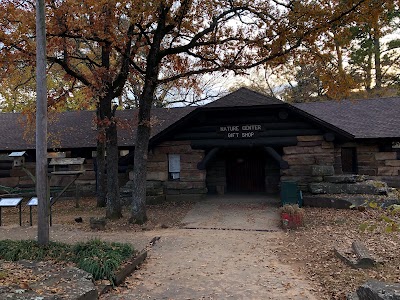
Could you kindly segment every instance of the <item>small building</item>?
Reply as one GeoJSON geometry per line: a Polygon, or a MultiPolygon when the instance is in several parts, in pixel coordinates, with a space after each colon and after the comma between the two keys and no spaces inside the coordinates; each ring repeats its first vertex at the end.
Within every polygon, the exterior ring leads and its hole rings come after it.
{"type": "MultiPolygon", "coordinates": [[[[310,188],[310,183],[321,182],[324,175],[355,174],[365,175],[388,182],[391,186],[400,187],[399,172],[400,126],[400,98],[337,101],[291,105],[274,98],[263,95],[245,88],[240,89],[204,106],[166,109],[153,108],[153,126],[149,148],[147,182],[149,200],[172,200],[200,198],[208,193],[222,194],[227,193],[277,193],[282,180],[295,180],[305,192],[310,188]],[[318,167],[328,172],[321,174],[314,173],[318,167]]],[[[62,112],[51,118],[49,125],[49,152],[64,151],[68,157],[84,157],[86,173],[77,180],[87,187],[88,191],[94,192],[95,182],[95,159],[92,154],[96,149],[96,139],[95,112],[90,111],[62,112]]],[[[23,136],[32,136],[23,125],[23,115],[2,113],[0,117],[0,175],[0,186],[23,186],[33,183],[18,167],[13,167],[7,155],[13,151],[26,151],[25,163],[27,168],[34,168],[34,143],[23,136]]],[[[118,111],[119,126],[118,139],[120,151],[120,183],[123,191],[130,191],[129,173],[134,172],[133,160],[135,133],[135,110],[118,111]]]]}

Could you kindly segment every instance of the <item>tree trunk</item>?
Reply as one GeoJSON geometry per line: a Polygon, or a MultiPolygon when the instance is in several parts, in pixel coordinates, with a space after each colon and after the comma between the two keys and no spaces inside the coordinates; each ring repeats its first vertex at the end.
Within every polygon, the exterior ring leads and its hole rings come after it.
{"type": "Polygon", "coordinates": [[[107,142],[106,146],[107,152],[107,202],[106,217],[110,219],[118,219],[122,217],[122,206],[120,201],[119,192],[118,167],[118,160],[119,152],[118,154],[117,131],[117,127],[115,117],[115,108],[111,113],[110,118],[111,123],[109,125],[106,130],[107,142]]]}
{"type": "Polygon", "coordinates": [[[366,75],[366,82],[365,86],[367,91],[370,91],[372,87],[372,50],[372,44],[370,43],[368,47],[368,53],[366,71],[365,69],[366,75]]]}
{"type": "Polygon", "coordinates": [[[147,220],[146,207],[146,188],[147,166],[148,146],[151,132],[150,123],[151,109],[152,101],[148,101],[149,97],[153,97],[154,90],[146,92],[151,95],[146,96],[142,96],[143,100],[141,98],[140,104],[138,125],[136,139],[135,143],[134,162],[133,190],[132,195],[132,205],[130,223],[144,224],[147,220]]]}
{"type": "Polygon", "coordinates": [[[96,165],[96,183],[97,203],[97,207],[105,207],[106,205],[107,184],[106,177],[106,158],[105,156],[106,132],[104,127],[105,113],[107,109],[106,106],[105,99],[100,98],[97,107],[97,129],[98,133],[97,142],[96,165]]]}
{"type": "Polygon", "coordinates": [[[146,192],[147,162],[149,139],[150,139],[151,125],[150,119],[151,115],[151,108],[154,101],[155,92],[158,82],[159,69],[161,60],[159,56],[160,46],[166,33],[165,24],[167,17],[167,10],[161,3],[160,8],[160,14],[158,24],[154,34],[153,42],[146,60],[148,62],[144,82],[143,91],[139,100],[138,125],[135,144],[134,161],[134,173],[133,182],[132,203],[130,223],[142,224],[147,221],[146,208],[146,192]]]}
{"type": "Polygon", "coordinates": [[[99,139],[97,141],[96,168],[96,181],[97,203],[97,207],[105,207],[106,205],[106,192],[107,194],[106,185],[106,171],[105,148],[105,142],[99,139]]]}
{"type": "Polygon", "coordinates": [[[382,86],[382,76],[381,65],[381,61],[380,54],[381,56],[380,41],[380,34],[378,26],[378,24],[375,25],[374,32],[373,40],[374,44],[374,54],[375,74],[375,88],[379,90],[382,86]]]}

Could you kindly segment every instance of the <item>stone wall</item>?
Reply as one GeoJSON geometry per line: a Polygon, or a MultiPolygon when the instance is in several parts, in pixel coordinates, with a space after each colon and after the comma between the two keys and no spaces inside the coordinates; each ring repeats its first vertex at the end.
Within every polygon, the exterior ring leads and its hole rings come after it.
{"type": "Polygon", "coordinates": [[[204,150],[193,150],[190,145],[190,141],[168,141],[159,145],[150,152],[148,157],[147,182],[149,201],[154,200],[159,201],[164,199],[168,201],[175,201],[197,199],[202,197],[207,193],[206,182],[206,170],[197,170],[197,163],[203,159],[204,155],[204,150]],[[180,154],[180,176],[179,180],[173,180],[169,179],[168,168],[168,154],[180,154]]]}
{"type": "Polygon", "coordinates": [[[395,151],[380,151],[379,147],[378,145],[360,144],[357,147],[358,173],[364,175],[368,175],[372,178],[377,180],[381,180],[387,182],[390,186],[395,187],[400,187],[400,161],[398,158],[398,153],[395,151]]]}
{"type": "Polygon", "coordinates": [[[336,152],[333,143],[324,141],[323,136],[320,135],[316,136],[297,136],[298,144],[295,146],[283,147],[283,160],[287,161],[290,168],[281,170],[281,181],[290,180],[297,181],[301,189],[304,191],[308,191],[308,183],[312,182],[321,181],[323,179],[312,174],[312,166],[316,165],[325,166],[333,166],[335,163],[335,154],[336,152]]]}

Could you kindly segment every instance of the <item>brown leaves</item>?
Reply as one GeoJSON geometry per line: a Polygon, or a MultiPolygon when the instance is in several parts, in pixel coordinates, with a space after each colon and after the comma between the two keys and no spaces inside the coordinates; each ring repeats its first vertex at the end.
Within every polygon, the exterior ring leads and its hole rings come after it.
{"type": "Polygon", "coordinates": [[[400,278],[400,260],[396,254],[400,245],[400,236],[396,233],[384,233],[385,222],[381,220],[381,212],[369,209],[363,212],[356,210],[342,210],[311,208],[306,208],[305,228],[297,231],[288,233],[285,246],[280,253],[281,258],[286,260],[293,264],[300,264],[307,277],[318,285],[318,289],[323,293],[323,299],[342,299],[348,293],[355,290],[357,286],[372,278],[394,282],[398,282],[400,278]],[[367,270],[353,269],[346,265],[336,257],[333,252],[334,245],[344,250],[351,248],[351,242],[356,239],[361,240],[375,257],[384,262],[379,268],[367,270]],[[383,231],[371,231],[360,232],[359,225],[366,222],[381,224],[383,231]]]}

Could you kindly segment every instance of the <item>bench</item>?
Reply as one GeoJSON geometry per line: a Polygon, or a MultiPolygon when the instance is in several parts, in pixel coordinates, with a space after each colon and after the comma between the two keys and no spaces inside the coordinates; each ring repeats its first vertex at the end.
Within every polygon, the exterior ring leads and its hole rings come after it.
{"type": "Polygon", "coordinates": [[[2,212],[2,208],[5,207],[19,207],[19,223],[21,227],[22,225],[22,210],[21,205],[23,198],[21,197],[17,197],[19,198],[0,198],[0,227],[2,224],[1,220],[2,218],[1,214],[2,212]]]}

